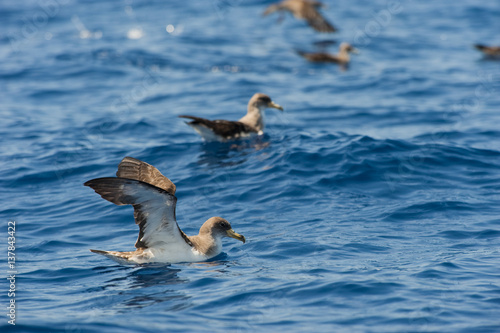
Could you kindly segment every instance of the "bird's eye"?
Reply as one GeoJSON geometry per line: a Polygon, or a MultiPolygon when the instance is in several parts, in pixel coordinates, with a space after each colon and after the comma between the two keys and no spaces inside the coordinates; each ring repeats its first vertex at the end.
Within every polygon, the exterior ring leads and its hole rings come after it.
{"type": "Polygon", "coordinates": [[[271,101],[271,99],[269,97],[265,96],[264,97],[260,97],[260,101],[264,102],[265,103],[270,103],[271,101]]]}

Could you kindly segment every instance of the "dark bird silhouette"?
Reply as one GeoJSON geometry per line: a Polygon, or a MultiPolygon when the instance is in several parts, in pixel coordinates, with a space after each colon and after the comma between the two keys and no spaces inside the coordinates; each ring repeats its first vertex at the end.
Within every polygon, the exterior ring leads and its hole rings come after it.
{"type": "Polygon", "coordinates": [[[500,57],[500,47],[496,46],[487,46],[479,44],[477,44],[473,46],[482,52],[486,55],[492,57],[500,57]]]}
{"type": "Polygon", "coordinates": [[[314,29],[320,32],[331,33],[336,31],[335,27],[324,18],[318,10],[325,5],[320,2],[311,0],[284,0],[282,2],[270,5],[263,14],[265,16],[277,11],[287,11],[293,14],[294,18],[305,20],[314,29]]]}
{"type": "Polygon", "coordinates": [[[339,53],[335,55],[333,54],[322,52],[312,52],[310,53],[298,50],[297,53],[306,59],[312,62],[316,62],[335,63],[343,65],[347,65],[350,61],[350,57],[349,54],[352,53],[357,54],[359,51],[348,43],[344,42],[339,47],[339,53]]]}

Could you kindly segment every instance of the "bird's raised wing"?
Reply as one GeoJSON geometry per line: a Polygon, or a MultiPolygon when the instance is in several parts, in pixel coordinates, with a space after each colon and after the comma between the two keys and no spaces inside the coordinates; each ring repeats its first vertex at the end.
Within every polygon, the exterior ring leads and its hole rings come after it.
{"type": "Polygon", "coordinates": [[[158,247],[164,244],[183,243],[192,246],[192,244],[184,233],[180,229],[176,221],[175,212],[177,198],[165,189],[134,179],[108,177],[106,178],[99,178],[88,181],[83,185],[90,187],[103,198],[117,205],[133,205],[135,221],[139,226],[139,235],[135,247],[140,248],[158,247]]]}
{"type": "Polygon", "coordinates": [[[320,3],[305,3],[301,10],[301,14],[302,18],[306,20],[309,25],[314,29],[320,32],[325,32],[329,33],[331,32],[335,32],[336,30],[319,12],[316,8],[320,6],[320,3]]]}
{"type": "Polygon", "coordinates": [[[286,8],[283,8],[282,4],[273,4],[269,6],[265,10],[262,15],[265,16],[266,16],[277,11],[283,10],[286,8]]]}
{"type": "Polygon", "coordinates": [[[162,189],[173,195],[175,194],[176,188],[175,184],[169,179],[162,174],[158,169],[151,165],[147,163],[131,157],[126,157],[122,160],[118,166],[118,170],[116,174],[117,177],[138,180],[144,182],[162,189]]]}

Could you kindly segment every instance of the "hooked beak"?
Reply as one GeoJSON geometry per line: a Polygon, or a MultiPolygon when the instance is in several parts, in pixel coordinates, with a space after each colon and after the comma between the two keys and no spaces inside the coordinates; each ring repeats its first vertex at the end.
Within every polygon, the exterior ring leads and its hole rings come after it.
{"type": "Polygon", "coordinates": [[[227,236],[241,241],[244,243],[246,241],[244,236],[235,232],[233,229],[230,229],[226,231],[227,236]]]}
{"type": "Polygon", "coordinates": [[[272,101],[267,105],[270,108],[274,108],[279,110],[282,111],[284,110],[283,107],[277,104],[272,101]]]}

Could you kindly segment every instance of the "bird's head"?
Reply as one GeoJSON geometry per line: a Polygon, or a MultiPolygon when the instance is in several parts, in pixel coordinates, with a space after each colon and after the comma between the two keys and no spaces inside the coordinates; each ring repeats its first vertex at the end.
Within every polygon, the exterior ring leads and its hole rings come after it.
{"type": "Polygon", "coordinates": [[[242,241],[244,244],[246,240],[244,236],[235,232],[232,228],[230,223],[226,220],[220,217],[212,217],[204,223],[201,229],[200,228],[200,233],[209,233],[215,238],[219,238],[230,237],[242,241]]]}
{"type": "Polygon", "coordinates": [[[250,100],[249,102],[249,106],[257,108],[260,110],[263,110],[267,108],[273,108],[282,111],[284,110],[282,106],[279,105],[272,101],[270,97],[268,95],[260,93],[256,93],[250,100]]]}
{"type": "Polygon", "coordinates": [[[356,54],[360,53],[359,52],[359,50],[355,48],[350,44],[345,42],[342,42],[340,46],[340,51],[356,54]]]}

